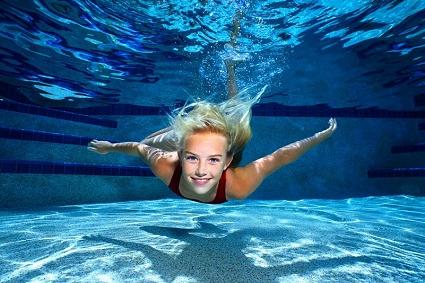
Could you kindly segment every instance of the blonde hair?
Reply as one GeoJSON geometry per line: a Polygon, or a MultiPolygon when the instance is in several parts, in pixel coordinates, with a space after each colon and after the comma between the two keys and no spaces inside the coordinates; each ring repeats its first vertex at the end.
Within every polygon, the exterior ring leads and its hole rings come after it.
{"type": "MultiPolygon", "coordinates": [[[[252,135],[250,123],[251,119],[251,109],[254,104],[258,102],[260,98],[267,86],[264,86],[258,94],[252,97],[248,94],[249,89],[245,89],[233,97],[223,102],[218,104],[205,101],[199,101],[188,104],[175,110],[169,116],[170,120],[170,124],[174,131],[176,148],[181,151],[184,145],[185,139],[188,135],[198,132],[210,132],[222,134],[227,138],[229,147],[227,151],[228,155],[234,155],[242,152],[244,147],[250,139],[252,135]]],[[[231,162],[233,166],[238,164],[231,162]]],[[[241,160],[235,160],[237,163],[241,160]]]]}

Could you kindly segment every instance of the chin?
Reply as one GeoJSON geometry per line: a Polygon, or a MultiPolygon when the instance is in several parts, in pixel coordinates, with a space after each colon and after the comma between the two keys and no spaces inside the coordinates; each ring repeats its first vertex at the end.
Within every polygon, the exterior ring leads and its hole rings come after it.
{"type": "Polygon", "coordinates": [[[193,190],[198,194],[205,194],[209,192],[214,187],[213,180],[211,179],[206,183],[202,185],[196,184],[196,183],[191,177],[190,179],[192,186],[193,190]]]}
{"type": "Polygon", "coordinates": [[[211,192],[212,186],[201,186],[193,185],[193,190],[198,194],[202,194],[200,195],[207,194],[210,190],[211,192]]]}

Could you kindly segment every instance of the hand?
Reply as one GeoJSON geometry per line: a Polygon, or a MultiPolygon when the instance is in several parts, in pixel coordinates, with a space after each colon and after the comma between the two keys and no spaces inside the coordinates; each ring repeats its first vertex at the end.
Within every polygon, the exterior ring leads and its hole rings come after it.
{"type": "Polygon", "coordinates": [[[336,129],[337,127],[337,123],[336,119],[332,118],[330,118],[329,122],[329,126],[326,130],[316,133],[315,136],[324,139],[326,139],[330,137],[336,129]]]}
{"type": "Polygon", "coordinates": [[[330,131],[331,133],[331,134],[336,130],[337,126],[337,122],[335,118],[330,118],[329,122],[328,120],[329,125],[328,129],[325,131],[330,131]]]}
{"type": "Polygon", "coordinates": [[[87,149],[98,153],[101,154],[106,154],[110,152],[113,146],[113,144],[107,141],[104,141],[92,140],[88,145],[87,149]]]}

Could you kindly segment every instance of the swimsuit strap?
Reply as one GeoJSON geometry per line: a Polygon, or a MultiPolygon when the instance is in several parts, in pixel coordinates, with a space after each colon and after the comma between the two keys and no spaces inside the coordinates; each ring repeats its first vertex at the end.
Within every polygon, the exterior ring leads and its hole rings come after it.
{"type": "Polygon", "coordinates": [[[169,185],[168,186],[174,193],[180,196],[182,196],[179,190],[179,186],[182,169],[180,164],[179,162],[175,169],[171,180],[169,185]]]}
{"type": "Polygon", "coordinates": [[[223,172],[221,178],[220,178],[215,199],[209,203],[213,204],[217,204],[225,202],[227,202],[225,191],[226,183],[226,173],[227,169],[224,171],[223,172]]]}

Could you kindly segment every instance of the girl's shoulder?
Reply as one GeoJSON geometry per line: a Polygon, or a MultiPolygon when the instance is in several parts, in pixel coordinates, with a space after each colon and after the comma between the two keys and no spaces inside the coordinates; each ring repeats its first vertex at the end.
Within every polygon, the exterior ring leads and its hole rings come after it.
{"type": "Polygon", "coordinates": [[[254,192],[261,183],[264,177],[256,173],[258,171],[252,163],[242,167],[228,168],[226,171],[226,196],[230,199],[244,199],[254,192]]]}
{"type": "Polygon", "coordinates": [[[161,155],[155,162],[151,164],[151,169],[153,173],[167,185],[169,184],[174,173],[174,171],[180,161],[177,152],[163,152],[161,155]]]}
{"type": "Polygon", "coordinates": [[[243,185],[241,173],[241,168],[239,167],[230,167],[225,171],[226,177],[226,187],[225,189],[226,193],[226,197],[228,200],[235,199],[241,199],[245,198],[243,197],[241,188],[243,185]]]}

